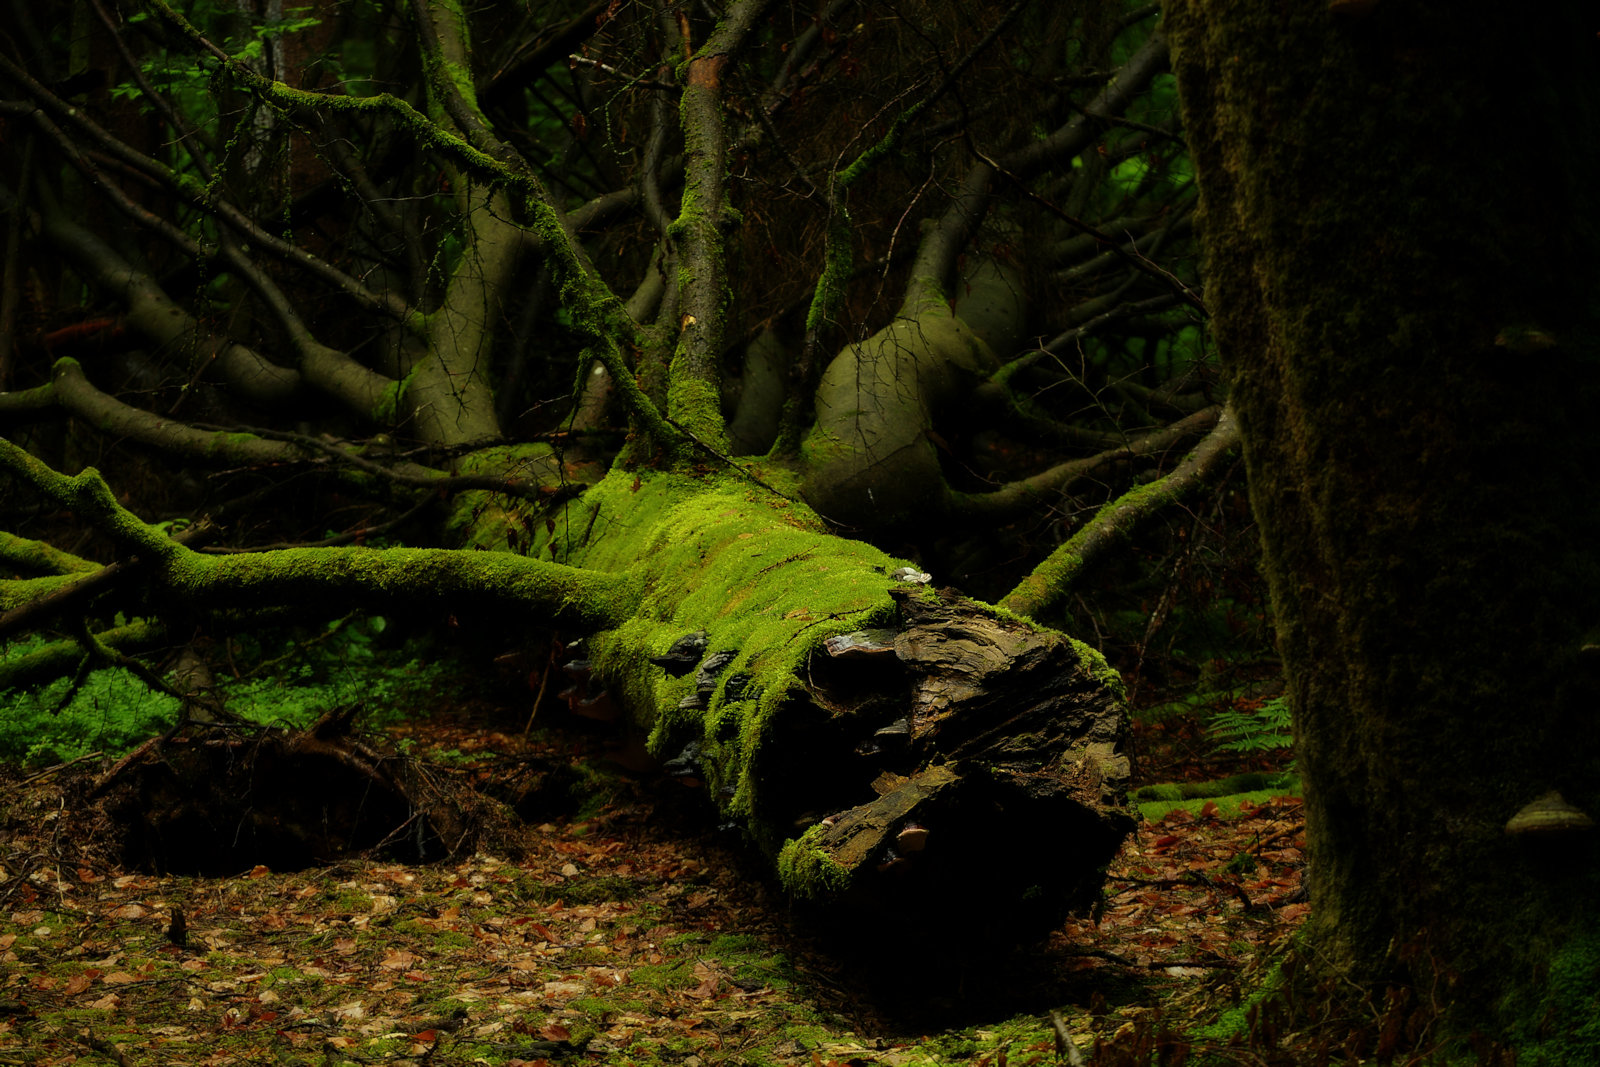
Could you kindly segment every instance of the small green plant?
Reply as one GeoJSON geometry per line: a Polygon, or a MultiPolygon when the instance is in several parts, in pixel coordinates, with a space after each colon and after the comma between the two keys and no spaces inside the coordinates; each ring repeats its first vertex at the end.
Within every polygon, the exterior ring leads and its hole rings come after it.
{"type": "MultiPolygon", "coordinates": [[[[448,663],[424,663],[401,649],[381,647],[377,640],[389,626],[383,617],[351,615],[316,630],[274,630],[236,639],[227,659],[236,665],[256,664],[238,677],[218,676],[216,693],[231,712],[267,725],[305,727],[327,711],[354,703],[362,705],[366,726],[381,726],[404,718],[426,716],[435,695],[452,675],[448,663]]],[[[180,710],[177,699],[151,689],[136,675],[119,667],[89,671],[74,689],[72,680],[64,677],[34,690],[0,690],[0,762],[44,767],[97,752],[113,757],[174,726],[180,710]]],[[[34,636],[0,648],[0,659],[25,655],[48,642],[48,637],[34,636]]]]}
{"type": "Polygon", "coordinates": [[[1217,750],[1235,753],[1258,753],[1291,747],[1293,741],[1290,709],[1286,698],[1279,696],[1252,710],[1237,706],[1213,713],[1207,728],[1217,750]]]}
{"type": "Polygon", "coordinates": [[[120,752],[172,726],[179,706],[172,697],[151,690],[132,674],[122,669],[103,669],[88,673],[74,692],[71,679],[62,678],[35,691],[0,692],[0,708],[4,709],[0,727],[0,761],[42,766],[68,761],[100,750],[108,754],[120,752]]]}

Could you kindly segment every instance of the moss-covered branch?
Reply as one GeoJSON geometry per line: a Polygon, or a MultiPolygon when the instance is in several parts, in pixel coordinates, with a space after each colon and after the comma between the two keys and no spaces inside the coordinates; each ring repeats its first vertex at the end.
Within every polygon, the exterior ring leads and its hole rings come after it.
{"type": "MultiPolygon", "coordinates": [[[[50,643],[22,654],[0,658],[0,691],[38,684],[69,674],[82,663],[86,655],[83,644],[76,640],[63,640],[50,643]]],[[[91,638],[102,646],[124,655],[131,655],[163,644],[169,639],[166,627],[157,620],[140,620],[93,633],[91,638]]]]}
{"type": "Polygon", "coordinates": [[[138,151],[90,120],[86,111],[63,100],[4,55],[0,53],[0,72],[24,89],[39,107],[35,123],[49,136],[52,127],[41,121],[45,115],[75,132],[76,136],[118,163],[167,190],[195,210],[214,215],[253,247],[311,275],[361,306],[405,322],[412,315],[403,300],[392,294],[374,292],[356,279],[301,246],[263,228],[231,202],[213,195],[214,190],[195,175],[179,172],[138,151]]]}
{"type": "Polygon", "coordinates": [[[102,392],[89,382],[77,360],[63,357],[52,369],[55,396],[61,407],[82,418],[97,429],[200,461],[241,465],[264,465],[287,462],[305,462],[310,456],[304,450],[284,442],[267,440],[248,433],[224,433],[199,430],[140,408],[132,407],[102,392]]]}
{"type": "Polygon", "coordinates": [[[1161,479],[1131,491],[1104,506],[1097,515],[1059,547],[999,603],[1001,607],[1021,615],[1040,618],[1069,594],[1076,579],[1092,564],[1111,549],[1125,542],[1142,522],[1204,484],[1239,442],[1237,422],[1230,410],[1224,409],[1214,428],[1178,467],[1161,479]]]}
{"type": "MultiPolygon", "coordinates": [[[[194,552],[121,506],[99,473],[90,467],[74,477],[60,474],[14,444],[0,438],[0,465],[23,479],[57,505],[75,513],[140,558],[155,584],[168,594],[198,607],[223,608],[246,602],[263,607],[314,604],[327,611],[354,605],[400,601],[494,605],[517,608],[540,620],[584,627],[611,626],[630,616],[641,592],[624,567],[611,572],[591,571],[507,553],[439,549],[295,548],[214,557],[194,552]]],[[[65,583],[83,579],[74,577],[35,579],[34,596],[46,595],[65,583]]]]}
{"type": "Polygon", "coordinates": [[[739,225],[740,217],[727,200],[727,133],[722,101],[726,69],[750,33],[767,0],[738,0],[730,5],[709,39],[687,61],[680,110],[686,157],[685,183],[678,218],[669,226],[668,235],[680,244],[680,328],[669,370],[668,416],[694,439],[722,452],[727,447],[720,401],[720,358],[726,343],[725,319],[729,302],[725,237],[739,225]]]}
{"type": "Polygon", "coordinates": [[[100,566],[96,563],[60,549],[48,543],[20,537],[5,531],[0,531],[0,562],[8,568],[25,572],[31,571],[46,574],[63,575],[93,572],[100,566]]]}
{"type": "Polygon", "coordinates": [[[450,472],[403,460],[381,462],[367,454],[367,446],[359,442],[337,442],[284,431],[199,429],[126,404],[94,387],[76,361],[66,357],[55,364],[51,395],[59,406],[105,432],[201,463],[240,466],[268,466],[318,464],[333,474],[366,487],[380,482],[414,489],[453,492],[479,490],[532,499],[542,499],[563,482],[563,475],[548,445],[535,444],[513,448],[481,450],[450,472]]]}

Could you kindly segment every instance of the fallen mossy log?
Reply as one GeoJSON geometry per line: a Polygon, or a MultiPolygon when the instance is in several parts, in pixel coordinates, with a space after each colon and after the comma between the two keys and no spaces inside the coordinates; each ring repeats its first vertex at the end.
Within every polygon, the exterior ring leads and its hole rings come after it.
{"type": "Polygon", "coordinates": [[[641,730],[669,776],[703,787],[725,825],[736,828],[772,859],[786,889],[815,907],[909,932],[952,913],[980,921],[992,939],[1036,936],[1097,897],[1105,868],[1134,822],[1126,804],[1126,719],[1120,678],[1094,650],[1071,638],[936,587],[927,576],[868,545],[830,535],[809,510],[748,482],[643,473],[610,477],[574,504],[540,552],[565,564],[604,571],[626,562],[644,590],[632,619],[588,636],[565,668],[580,683],[567,693],[575,712],[601,718],[611,714],[641,730]]]}
{"type": "MultiPolygon", "coordinates": [[[[830,911],[912,931],[959,914],[991,943],[1042,934],[1071,908],[1093,902],[1106,866],[1133,822],[1126,805],[1125,717],[1120,679],[1097,652],[1065,635],[935,586],[926,575],[870,545],[838,536],[797,498],[798,478],[773,463],[715,475],[615,469],[582,496],[536,522],[509,509],[484,509],[465,549],[298,548],[204,557],[126,511],[92,469],[68,478],[0,441],[0,460],[60,505],[77,512],[139,556],[156,610],[259,612],[299,603],[331,610],[405,602],[443,604],[511,634],[532,624],[583,640],[583,651],[564,669],[584,682],[573,709],[643,732],[649,752],[681,780],[701,782],[724,820],[765,854],[792,895],[830,911]]],[[[0,582],[0,596],[22,601],[50,593],[51,586],[0,582]]],[[[362,812],[349,808],[317,813],[330,826],[362,812]]],[[[387,766],[367,758],[374,785],[387,766]]],[[[440,825],[436,836],[450,848],[451,829],[440,825]]]]}

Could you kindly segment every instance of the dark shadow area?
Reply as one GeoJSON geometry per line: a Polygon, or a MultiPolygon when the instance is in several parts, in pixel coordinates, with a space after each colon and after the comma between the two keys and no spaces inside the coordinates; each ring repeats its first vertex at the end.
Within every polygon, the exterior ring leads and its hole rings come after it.
{"type": "Polygon", "coordinates": [[[466,788],[402,755],[384,750],[352,734],[353,708],[327,714],[303,731],[192,723],[172,736],[148,741],[88,786],[88,797],[111,823],[107,847],[126,868],[160,874],[226,877],[261,866],[277,871],[294,871],[331,863],[359,854],[377,854],[401,863],[431,863],[471,851],[480,837],[483,804],[466,788]]]}

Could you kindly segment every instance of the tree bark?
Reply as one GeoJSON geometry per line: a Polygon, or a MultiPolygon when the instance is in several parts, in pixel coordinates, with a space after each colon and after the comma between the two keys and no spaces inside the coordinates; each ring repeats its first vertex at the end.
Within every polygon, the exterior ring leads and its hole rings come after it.
{"type": "Polygon", "coordinates": [[[1591,422],[1600,376],[1595,358],[1598,206],[1590,188],[1600,152],[1593,125],[1600,108],[1592,11],[1574,2],[1526,12],[1425,2],[1267,6],[1172,0],[1168,26],[1201,193],[1209,308],[1229,367],[1293,707],[1307,804],[1315,944],[1357,979],[1407,979],[1457,1007],[1456,1023],[1542,1050],[1547,1062],[1594,1062],[1600,1051],[1590,1020],[1600,961],[1600,854],[1579,817],[1544,835],[1506,831],[1520,808],[1553,789],[1588,813],[1600,812],[1600,738],[1591,727],[1597,684],[1578,653],[1600,610],[1594,547],[1600,528],[1600,461],[1591,422]]]}

